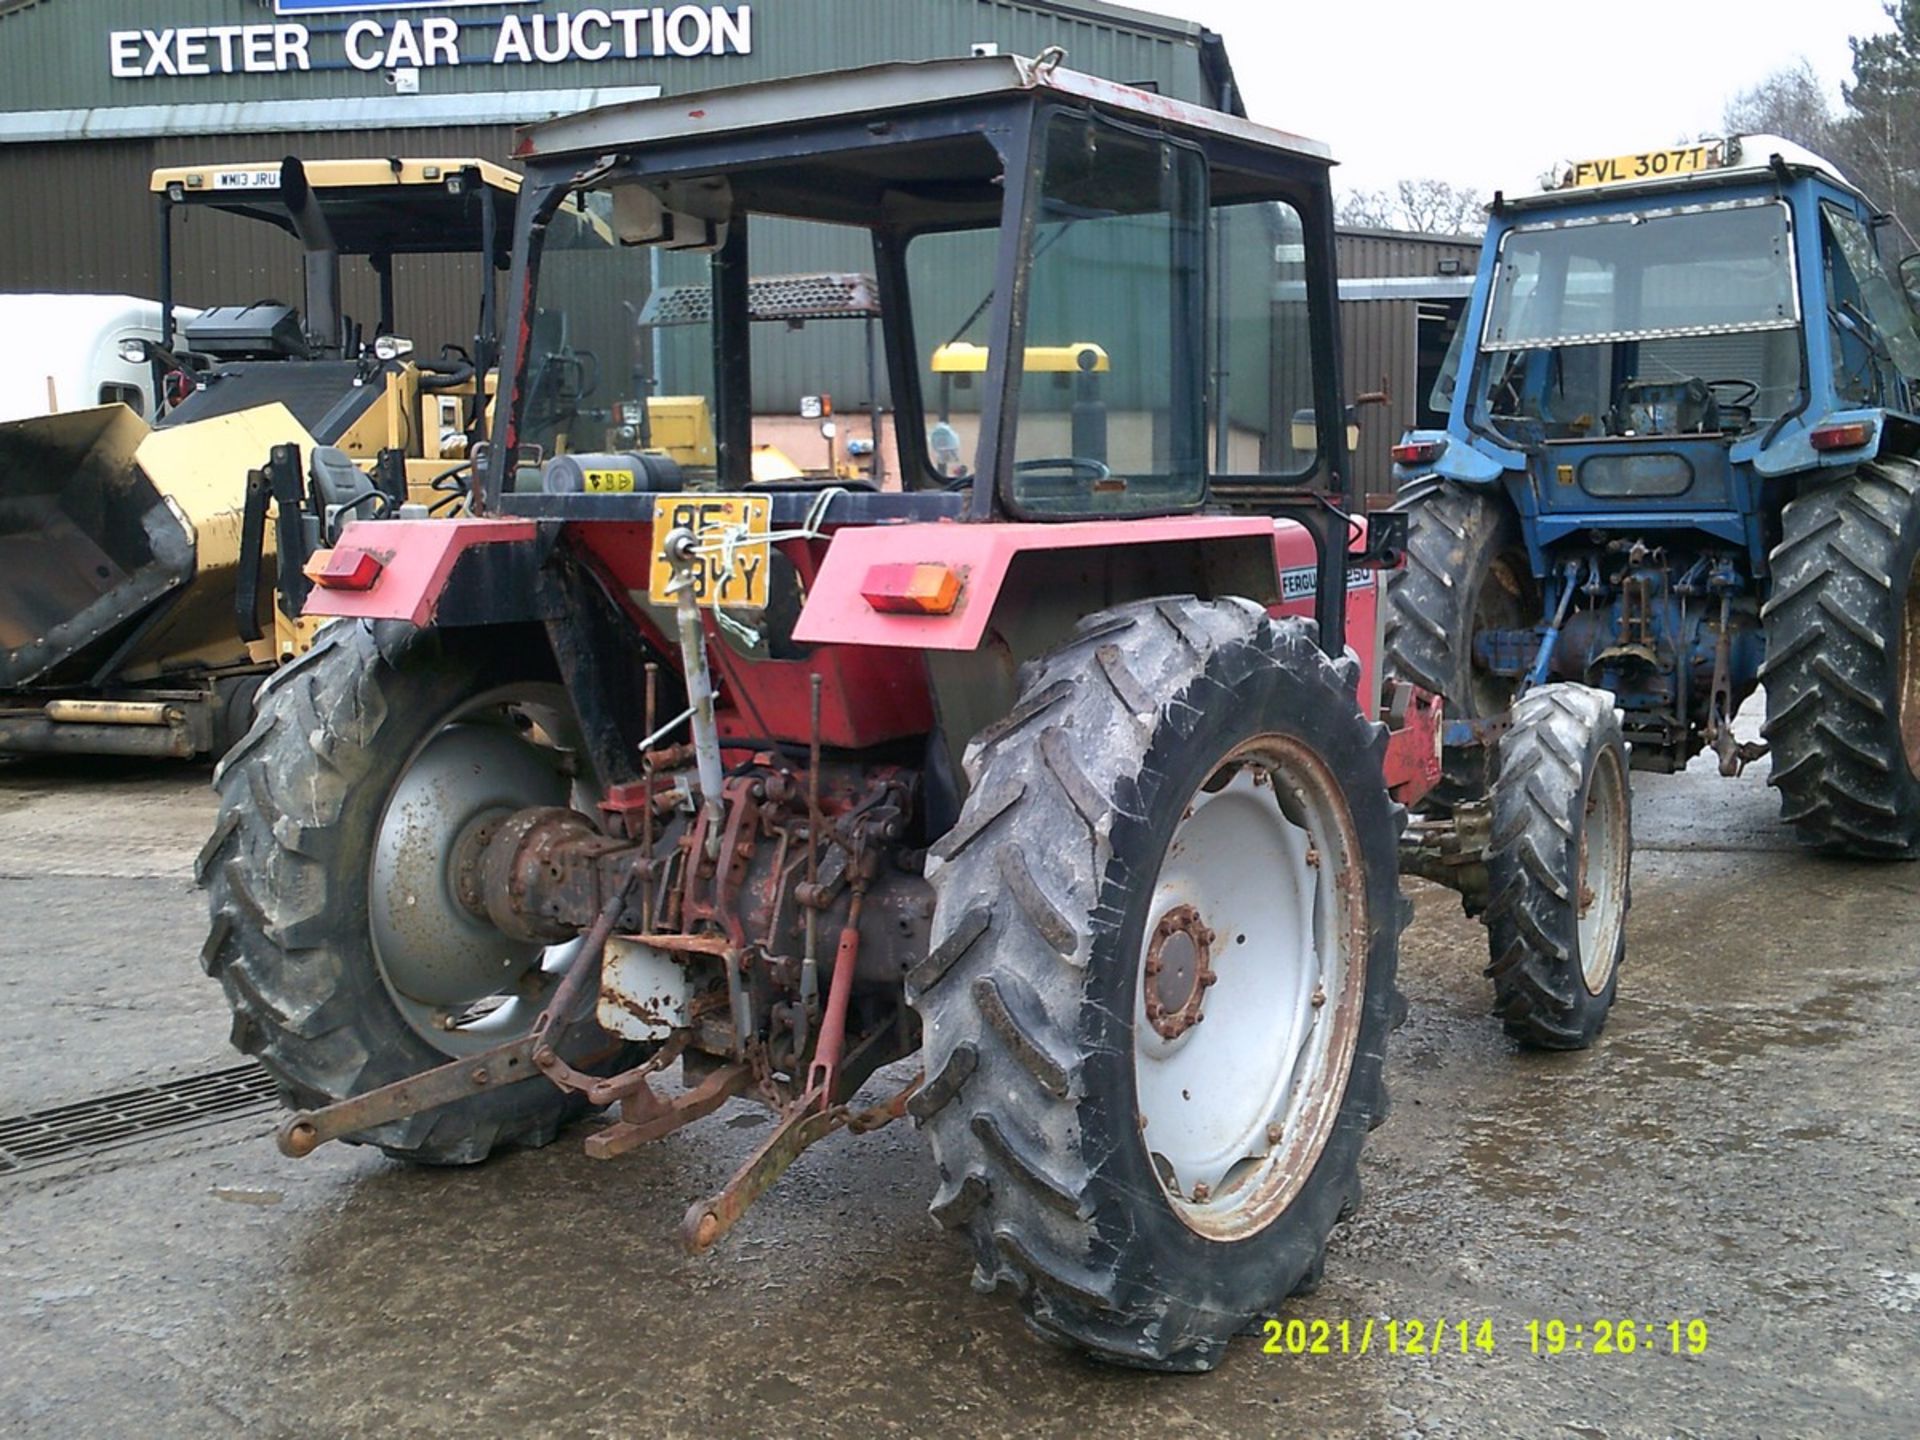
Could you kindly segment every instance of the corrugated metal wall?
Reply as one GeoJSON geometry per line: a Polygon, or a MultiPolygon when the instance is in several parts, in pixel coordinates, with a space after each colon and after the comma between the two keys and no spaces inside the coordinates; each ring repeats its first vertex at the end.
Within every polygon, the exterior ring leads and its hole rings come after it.
{"type": "MultiPolygon", "coordinates": [[[[1364,488],[1375,496],[1393,493],[1391,448],[1406,431],[1417,426],[1421,404],[1419,337],[1420,302],[1414,299],[1348,300],[1341,305],[1344,393],[1349,397],[1385,390],[1388,403],[1363,407],[1357,412],[1362,431],[1354,465],[1364,488]]],[[[1337,236],[1338,264],[1342,280],[1472,276],[1478,263],[1479,242],[1476,238],[1421,235],[1358,229],[1340,231],[1337,236]]]]}
{"type": "Polygon", "coordinates": [[[1344,279],[1432,276],[1447,274],[1474,274],[1480,247],[1478,238],[1428,235],[1364,229],[1342,229],[1337,236],[1341,274],[1344,279]]]}
{"type": "MultiPolygon", "coordinates": [[[[252,135],[242,137],[0,146],[0,195],[49,197],[55,213],[29,222],[19,207],[0,228],[0,289],[158,296],[159,228],[156,201],[147,188],[151,171],[160,166],[232,162],[274,164],[291,153],[305,159],[381,157],[395,152],[385,143],[401,137],[406,155],[505,160],[512,134],[505,127],[465,127],[389,134],[342,132],[252,135]]],[[[176,209],[174,230],[176,295],[181,304],[240,303],[272,297],[300,304],[302,272],[295,242],[268,225],[217,213],[176,209]]],[[[478,302],[478,260],[412,256],[395,262],[398,328],[422,341],[471,343],[478,302]]],[[[363,264],[349,261],[342,276],[347,312],[366,321],[378,315],[377,284],[363,264]]]]}
{"type": "Polygon", "coordinates": [[[1343,390],[1350,403],[1356,396],[1385,389],[1390,398],[1387,404],[1359,408],[1360,440],[1354,459],[1363,487],[1372,494],[1392,491],[1390,449],[1413,424],[1416,401],[1416,302],[1407,301],[1344,302],[1341,307],[1344,367],[1343,390]]]}

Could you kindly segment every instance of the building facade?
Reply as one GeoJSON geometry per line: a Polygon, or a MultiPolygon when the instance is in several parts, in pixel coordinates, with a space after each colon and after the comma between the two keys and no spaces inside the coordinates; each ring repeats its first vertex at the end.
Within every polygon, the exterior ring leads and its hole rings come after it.
{"type": "MultiPolygon", "coordinates": [[[[359,157],[476,157],[510,165],[516,127],[591,106],[876,63],[964,56],[982,45],[1031,56],[1057,44],[1074,67],[1201,104],[1240,109],[1224,45],[1197,23],[1088,0],[798,0],[607,7],[525,0],[361,0],[0,0],[0,290],[157,295],[160,228],[147,177],[159,166],[359,157]]],[[[1354,291],[1346,308],[1348,394],[1386,389],[1388,406],[1363,412],[1361,473],[1374,489],[1387,485],[1386,446],[1419,417],[1412,401],[1445,296],[1385,291],[1354,291]]],[[[293,263],[286,237],[262,226],[207,212],[175,223],[172,266],[179,302],[193,306],[287,296],[293,263]]],[[[755,370],[756,411],[794,415],[803,397],[833,392],[843,413],[873,405],[865,347],[857,335],[821,333],[779,348],[780,362],[755,370]]],[[[471,337],[479,262],[397,261],[400,329],[435,342],[471,337]]],[[[1358,233],[1341,237],[1343,265],[1353,280],[1449,278],[1442,268],[1461,247],[1358,233]]],[[[865,268],[860,256],[823,254],[807,236],[756,233],[755,272],[770,275],[865,268]]],[[[365,306],[369,278],[348,275],[345,299],[365,306]]]]}

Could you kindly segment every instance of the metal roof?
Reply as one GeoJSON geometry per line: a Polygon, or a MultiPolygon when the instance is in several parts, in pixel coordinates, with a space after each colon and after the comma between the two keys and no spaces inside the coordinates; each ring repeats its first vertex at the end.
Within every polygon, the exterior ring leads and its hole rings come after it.
{"type": "Polygon", "coordinates": [[[885,64],[717,89],[604,108],[527,129],[516,154],[526,158],[603,154],[612,149],[633,149],[682,143],[693,138],[856,117],[872,117],[965,100],[1045,92],[1100,105],[1144,122],[1226,135],[1257,146],[1331,164],[1331,150],[1322,143],[1208,108],[1024,57],[994,56],[885,64]]]}
{"type": "MultiPolygon", "coordinates": [[[[511,195],[519,192],[522,177],[502,166],[474,157],[404,159],[326,159],[302,161],[308,185],[318,190],[349,187],[367,188],[443,186],[447,176],[459,172],[477,172],[481,183],[511,195]]],[[[222,177],[250,177],[280,171],[282,160],[161,167],[152,172],[149,189],[156,194],[179,182],[190,193],[239,193],[240,187],[222,186],[222,177]]],[[[272,190],[277,186],[248,186],[257,190],[272,190]]]]}
{"type": "MultiPolygon", "coordinates": [[[[495,234],[496,262],[510,256],[513,217],[521,186],[521,176],[503,167],[473,158],[400,160],[342,159],[305,161],[300,164],[341,254],[351,255],[479,253],[484,232],[477,197],[491,193],[499,221],[495,234]],[[463,178],[457,190],[449,185],[455,176],[463,178]]],[[[172,194],[173,204],[228,213],[297,233],[297,227],[281,194],[282,162],[163,167],[152,172],[151,191],[172,194]]],[[[564,219],[560,245],[570,245],[599,222],[576,213],[564,219]]]]}

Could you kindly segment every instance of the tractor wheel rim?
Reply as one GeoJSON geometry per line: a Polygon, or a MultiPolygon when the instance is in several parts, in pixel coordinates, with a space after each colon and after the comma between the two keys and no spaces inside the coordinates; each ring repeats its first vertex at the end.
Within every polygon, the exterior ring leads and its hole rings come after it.
{"type": "Polygon", "coordinates": [[[383,805],[369,859],[368,926],[376,967],[392,1000],[410,1026],[441,1052],[457,1057],[497,1045],[527,1032],[578,949],[578,941],[548,947],[510,939],[460,903],[452,861],[463,852],[457,840],[474,822],[533,806],[567,805],[573,798],[574,737],[564,692],[559,686],[529,683],[492,690],[464,701],[411,754],[383,805]]]}
{"type": "Polygon", "coordinates": [[[1920,559],[1916,559],[1908,578],[1903,609],[1902,639],[1898,663],[1899,723],[1903,750],[1910,775],[1920,778],[1920,559]]]}
{"type": "Polygon", "coordinates": [[[1140,1137],[1169,1203],[1188,1228],[1214,1239],[1231,1239],[1259,1232],[1285,1212],[1310,1174],[1338,1119],[1361,1025],[1369,926],[1357,842],[1343,795],[1322,760],[1294,739],[1269,734],[1232,751],[1190,800],[1155,877],[1138,964],[1133,1071],[1140,1137]]]}
{"type": "Polygon", "coordinates": [[[1629,866],[1627,789],[1618,754],[1609,749],[1602,751],[1586,792],[1580,834],[1576,902],[1577,930],[1582,978],[1590,994],[1603,994],[1613,975],[1624,920],[1629,866]]]}

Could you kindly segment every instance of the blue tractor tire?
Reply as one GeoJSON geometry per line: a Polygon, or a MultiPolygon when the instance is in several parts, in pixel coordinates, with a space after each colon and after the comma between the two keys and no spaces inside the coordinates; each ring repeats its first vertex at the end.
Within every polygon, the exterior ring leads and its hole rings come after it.
{"type": "Polygon", "coordinates": [[[1584,685],[1564,682],[1540,686],[1518,699],[1498,748],[1498,772],[1492,789],[1492,836],[1487,855],[1489,898],[1486,913],[1495,1008],[1509,1036],[1531,1049],[1564,1050],[1588,1048],[1598,1038],[1615,998],[1630,900],[1631,814],[1628,750],[1612,693],[1584,685]]]}
{"type": "MultiPolygon", "coordinates": [[[[1384,639],[1388,673],[1444,698],[1449,718],[1494,719],[1508,711],[1522,682],[1518,677],[1496,675],[1475,661],[1474,637],[1485,629],[1529,629],[1542,619],[1541,591],[1529,564],[1519,517],[1505,493],[1429,477],[1408,484],[1394,506],[1410,516],[1406,563],[1389,577],[1384,639]]],[[[1446,806],[1481,797],[1487,786],[1484,746],[1447,759],[1443,781],[1431,799],[1446,806]]]]}
{"type": "Polygon", "coordinates": [[[1865,858],[1920,858],[1920,572],[1920,463],[1905,457],[1884,456],[1837,480],[1806,491],[1784,507],[1781,541],[1771,554],[1772,592],[1762,611],[1768,652],[1761,674],[1768,695],[1764,734],[1772,749],[1771,783],[1781,791],[1783,817],[1807,842],[1830,852],[1865,858]]]}

